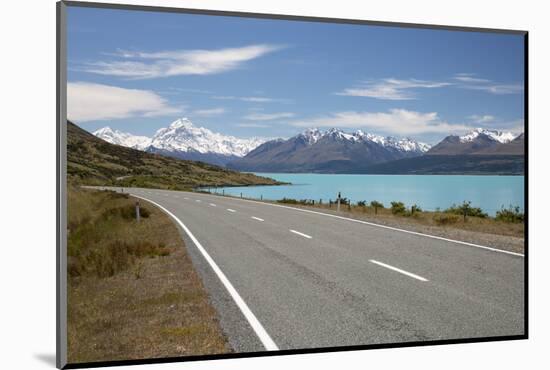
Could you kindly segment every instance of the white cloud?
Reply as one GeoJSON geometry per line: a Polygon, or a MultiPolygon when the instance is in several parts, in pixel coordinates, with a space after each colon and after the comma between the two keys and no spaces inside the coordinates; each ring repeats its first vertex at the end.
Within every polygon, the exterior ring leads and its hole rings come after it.
{"type": "Polygon", "coordinates": [[[244,118],[248,120],[259,121],[264,121],[280,119],[286,118],[290,118],[295,116],[295,114],[290,112],[283,112],[279,113],[256,113],[250,114],[244,117],[244,118]]]}
{"type": "Polygon", "coordinates": [[[513,94],[522,93],[524,90],[524,85],[517,83],[505,84],[501,83],[497,83],[487,79],[474,77],[473,78],[474,74],[466,73],[461,73],[454,76],[453,79],[461,82],[456,86],[458,87],[466,89],[482,91],[497,95],[513,94]]]}
{"type": "Polygon", "coordinates": [[[250,128],[266,128],[270,127],[269,125],[254,123],[240,123],[236,125],[237,127],[250,128]]]}
{"type": "Polygon", "coordinates": [[[282,46],[262,44],[233,48],[228,48],[213,50],[178,50],[148,53],[142,52],[120,51],[110,55],[118,59],[114,60],[93,62],[82,65],[78,69],[86,72],[99,74],[137,79],[143,79],[184,75],[205,75],[221,73],[238,68],[244,63],[283,48],[282,46]]]}
{"type": "Polygon", "coordinates": [[[259,103],[280,102],[285,102],[289,100],[285,99],[279,99],[260,96],[215,96],[212,98],[222,100],[237,100],[247,102],[259,103]]]}
{"type": "Polygon", "coordinates": [[[67,101],[68,118],[77,122],[81,122],[99,120],[118,119],[141,116],[148,117],[171,115],[182,113],[182,108],[174,107],[170,106],[167,101],[153,91],[148,90],[128,89],[119,87],[100,84],[84,82],[68,82],[67,101]]]}
{"type": "Polygon", "coordinates": [[[415,99],[414,94],[407,90],[418,88],[438,88],[452,85],[448,82],[438,82],[413,79],[401,80],[392,78],[388,78],[377,82],[368,82],[359,87],[345,89],[341,92],[337,92],[336,95],[350,96],[367,97],[385,100],[408,100],[415,99]]]}
{"type": "Polygon", "coordinates": [[[351,111],[334,113],[327,116],[303,120],[292,121],[290,124],[301,127],[325,127],[362,128],[381,131],[401,135],[409,135],[431,133],[442,133],[446,134],[459,133],[473,129],[475,127],[464,124],[452,124],[441,120],[436,112],[424,113],[402,109],[392,109],[387,112],[361,112],[351,111]]]}
{"type": "Polygon", "coordinates": [[[216,116],[224,114],[226,111],[226,109],[222,107],[218,107],[218,108],[196,110],[192,112],[192,115],[206,117],[216,116]]]}
{"type": "Polygon", "coordinates": [[[495,121],[495,117],[491,115],[472,115],[467,118],[473,121],[473,122],[478,124],[489,123],[495,121]]]}

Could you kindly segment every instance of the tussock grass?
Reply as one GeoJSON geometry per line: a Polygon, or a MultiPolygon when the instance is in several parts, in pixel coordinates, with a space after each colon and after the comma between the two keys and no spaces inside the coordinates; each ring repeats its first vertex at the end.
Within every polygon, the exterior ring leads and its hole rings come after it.
{"type": "Polygon", "coordinates": [[[69,186],[68,197],[68,355],[70,363],[223,353],[229,352],[230,348],[217,320],[217,315],[209,302],[208,296],[187,254],[178,230],[170,219],[157,208],[145,202],[140,202],[141,220],[138,224],[135,219],[135,200],[127,195],[113,192],[85,190],[69,186]]]}

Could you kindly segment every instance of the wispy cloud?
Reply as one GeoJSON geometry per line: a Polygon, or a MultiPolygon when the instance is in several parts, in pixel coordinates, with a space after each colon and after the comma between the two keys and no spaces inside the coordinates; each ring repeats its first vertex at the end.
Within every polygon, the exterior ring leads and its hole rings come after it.
{"type": "Polygon", "coordinates": [[[274,120],[278,119],[291,118],[295,116],[295,114],[290,112],[281,112],[279,113],[253,113],[245,116],[244,119],[248,120],[257,121],[265,121],[274,120]]]}
{"type": "Polygon", "coordinates": [[[77,122],[81,122],[98,120],[117,119],[132,117],[150,117],[180,114],[184,108],[170,106],[166,100],[154,92],[149,90],[128,89],[114,86],[84,82],[68,82],[67,94],[68,118],[77,122]]]}
{"type": "Polygon", "coordinates": [[[272,98],[261,96],[213,96],[214,99],[225,100],[235,100],[247,102],[258,103],[280,102],[287,102],[290,100],[286,99],[272,98]]]}
{"type": "Polygon", "coordinates": [[[466,89],[483,91],[489,93],[497,95],[502,95],[522,93],[524,90],[524,85],[517,83],[500,83],[492,81],[488,79],[481,78],[475,77],[475,74],[469,73],[459,73],[452,78],[457,81],[457,87],[466,89]]]}
{"type": "Polygon", "coordinates": [[[226,109],[222,107],[217,107],[219,108],[203,109],[194,110],[191,114],[196,116],[209,117],[221,115],[225,113],[226,109]]]}
{"type": "Polygon", "coordinates": [[[298,120],[290,122],[291,125],[302,127],[320,127],[361,128],[401,135],[410,135],[432,133],[442,133],[446,134],[455,133],[462,133],[475,127],[473,126],[460,123],[452,124],[441,119],[436,112],[431,112],[425,113],[400,109],[392,109],[386,112],[362,112],[350,111],[333,113],[329,115],[303,120],[298,120]]]}
{"type": "Polygon", "coordinates": [[[477,124],[483,124],[493,122],[495,121],[495,117],[491,115],[472,115],[466,118],[470,119],[473,122],[477,124]]]}
{"type": "Polygon", "coordinates": [[[408,100],[415,99],[415,96],[411,89],[424,88],[438,88],[451,85],[451,83],[447,82],[425,81],[426,80],[410,79],[404,80],[392,78],[389,78],[374,82],[370,81],[366,82],[357,87],[344,89],[343,91],[335,93],[337,95],[350,96],[367,97],[385,100],[408,100]]]}
{"type": "Polygon", "coordinates": [[[203,75],[216,74],[240,68],[244,63],[280,49],[284,46],[264,44],[258,44],[235,48],[228,48],[212,50],[177,50],[157,52],[139,52],[119,50],[115,53],[106,54],[115,59],[91,62],[76,67],[77,70],[98,74],[136,79],[145,79],[184,75],[203,75]]]}
{"type": "Polygon", "coordinates": [[[498,83],[484,78],[480,78],[471,73],[458,73],[447,81],[430,81],[415,79],[401,79],[389,78],[373,81],[366,81],[354,87],[347,88],[342,91],[334,93],[337,95],[346,96],[365,97],[386,100],[409,100],[418,99],[414,91],[418,89],[430,89],[448,87],[484,91],[488,93],[499,95],[520,93],[523,92],[523,85],[516,83],[498,83]]]}
{"type": "Polygon", "coordinates": [[[236,125],[237,127],[248,128],[267,128],[271,127],[270,125],[255,123],[240,123],[236,125]]]}

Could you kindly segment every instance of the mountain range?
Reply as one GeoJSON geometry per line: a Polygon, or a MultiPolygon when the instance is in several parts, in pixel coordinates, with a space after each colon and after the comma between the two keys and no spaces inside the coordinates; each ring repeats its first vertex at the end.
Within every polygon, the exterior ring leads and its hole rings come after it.
{"type": "Polygon", "coordinates": [[[524,135],[479,128],[473,130],[462,136],[450,135],[433,146],[407,138],[385,137],[357,130],[351,134],[334,128],[324,131],[314,128],[308,129],[290,138],[269,140],[258,138],[244,139],[213,132],[203,127],[196,127],[188,118],[181,118],[171,123],[168,127],[159,129],[152,137],[136,136],[106,127],[94,132],[96,136],[112,143],[156,154],[224,166],[231,169],[250,172],[306,172],[329,173],[459,173],[485,173],[514,174],[523,173],[524,135]]]}
{"type": "Polygon", "coordinates": [[[228,163],[228,167],[242,171],[263,172],[353,172],[369,165],[398,159],[415,157],[422,155],[431,148],[428,144],[417,142],[409,138],[399,139],[392,137],[386,137],[365,133],[360,130],[350,134],[337,129],[333,128],[326,131],[322,131],[318,129],[308,129],[301,133],[286,140],[282,139],[273,140],[262,144],[243,157],[228,163]]]}

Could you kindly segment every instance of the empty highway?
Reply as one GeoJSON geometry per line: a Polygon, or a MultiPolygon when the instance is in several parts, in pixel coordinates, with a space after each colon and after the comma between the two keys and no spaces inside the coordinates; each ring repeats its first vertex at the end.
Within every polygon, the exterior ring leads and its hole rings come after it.
{"type": "Polygon", "coordinates": [[[213,303],[219,313],[222,326],[236,352],[248,351],[325,347],[448,339],[453,339],[524,334],[524,256],[455,242],[277,205],[199,193],[147,189],[125,188],[126,192],[154,203],[170,214],[180,226],[189,251],[202,276],[213,303]]]}

